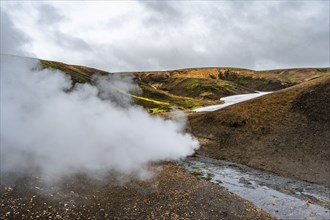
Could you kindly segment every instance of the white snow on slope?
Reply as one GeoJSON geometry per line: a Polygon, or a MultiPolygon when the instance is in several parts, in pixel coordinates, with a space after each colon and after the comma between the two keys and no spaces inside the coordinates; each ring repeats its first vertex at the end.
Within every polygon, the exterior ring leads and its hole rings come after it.
{"type": "Polygon", "coordinates": [[[221,101],[225,101],[224,102],[223,104],[214,105],[198,108],[192,111],[196,112],[213,111],[218,110],[231,105],[239,103],[245,101],[255,98],[271,93],[272,92],[261,92],[257,91],[256,93],[243,94],[239,95],[234,95],[225,97],[220,99],[221,101]]]}

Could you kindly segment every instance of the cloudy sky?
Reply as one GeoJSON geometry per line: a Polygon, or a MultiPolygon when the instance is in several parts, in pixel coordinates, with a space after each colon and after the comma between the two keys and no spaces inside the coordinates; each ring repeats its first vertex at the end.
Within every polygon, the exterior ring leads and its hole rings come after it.
{"type": "Polygon", "coordinates": [[[188,67],[227,66],[255,69],[268,69],[298,67],[329,67],[329,1],[233,1],[170,1],[166,2],[146,1],[94,1],[90,2],[84,1],[69,2],[65,1],[41,1],[7,2],[1,1],[1,53],[28,56],[90,66],[111,71],[130,71],[175,69],[188,67]]]}

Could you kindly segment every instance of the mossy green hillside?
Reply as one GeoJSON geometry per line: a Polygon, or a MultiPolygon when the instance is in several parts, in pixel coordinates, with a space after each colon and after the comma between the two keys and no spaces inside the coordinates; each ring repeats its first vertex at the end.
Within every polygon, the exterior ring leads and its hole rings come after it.
{"type": "Polygon", "coordinates": [[[135,102],[143,106],[147,109],[153,112],[157,111],[160,112],[169,111],[175,108],[182,109],[180,110],[193,109],[202,106],[215,104],[221,102],[217,101],[201,100],[183,96],[178,96],[168,92],[157,89],[154,88],[147,84],[141,83],[139,85],[143,92],[143,96],[148,98],[150,100],[140,99],[135,102]]]}
{"type": "MultiPolygon", "coordinates": [[[[214,104],[214,102],[203,101],[187,97],[179,96],[160,90],[156,89],[145,83],[141,82],[137,80],[138,84],[142,91],[141,95],[137,94],[133,94],[123,93],[124,95],[128,95],[132,97],[135,101],[135,103],[142,106],[146,109],[153,113],[168,112],[175,108],[184,110],[188,109],[192,109],[210,104],[214,104]]],[[[106,75],[111,73],[91,68],[81,66],[71,65],[59,62],[44,60],[40,60],[41,67],[50,69],[59,70],[70,76],[74,84],[77,83],[91,83],[91,79],[93,74],[97,74],[106,75]]]]}
{"type": "MultiPolygon", "coordinates": [[[[169,111],[174,108],[177,108],[185,110],[207,105],[218,104],[221,97],[238,94],[249,93],[256,90],[263,91],[274,91],[307,81],[312,79],[330,75],[329,68],[313,68],[291,69],[284,69],[261,71],[255,71],[247,69],[235,68],[221,68],[213,67],[211,68],[193,68],[168,71],[143,72],[125,73],[133,77],[142,90],[142,94],[125,94],[132,96],[136,104],[140,105],[152,112],[156,113],[169,111]]],[[[60,70],[70,76],[74,84],[77,83],[91,83],[92,75],[97,74],[106,75],[111,73],[104,71],[87,67],[75,65],[70,65],[59,62],[45,60],[41,60],[40,63],[43,68],[47,68],[60,70]]]]}
{"type": "Polygon", "coordinates": [[[237,85],[231,82],[223,80],[212,79],[190,78],[170,78],[161,84],[160,88],[169,92],[176,95],[185,96],[194,98],[205,99],[217,100],[222,97],[232,95],[252,92],[252,90],[237,85]]]}
{"type": "Polygon", "coordinates": [[[40,64],[42,68],[47,68],[57,70],[59,70],[70,76],[74,84],[75,83],[90,83],[92,75],[95,74],[106,75],[111,73],[104,71],[77,65],[70,65],[63,63],[54,61],[44,60],[40,60],[40,64]]]}

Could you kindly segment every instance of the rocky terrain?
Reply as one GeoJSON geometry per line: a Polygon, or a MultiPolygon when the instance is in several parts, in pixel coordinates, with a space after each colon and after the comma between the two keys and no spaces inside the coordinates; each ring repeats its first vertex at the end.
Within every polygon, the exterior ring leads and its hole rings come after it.
{"type": "Polygon", "coordinates": [[[250,203],[204,180],[199,180],[171,162],[166,162],[161,164],[153,165],[151,169],[156,170],[155,177],[146,181],[132,180],[126,182],[110,176],[101,180],[92,179],[83,174],[68,177],[55,185],[45,185],[34,175],[22,176],[13,182],[1,186],[1,204],[0,219],[7,219],[252,219],[275,219],[250,203]]]}

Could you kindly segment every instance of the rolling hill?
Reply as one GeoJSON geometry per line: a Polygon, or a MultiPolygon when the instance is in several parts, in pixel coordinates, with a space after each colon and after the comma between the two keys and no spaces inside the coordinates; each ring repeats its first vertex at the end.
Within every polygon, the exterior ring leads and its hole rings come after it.
{"type": "Polygon", "coordinates": [[[250,93],[256,90],[263,91],[273,91],[281,89],[313,79],[329,75],[329,68],[283,69],[285,70],[255,71],[246,69],[230,68],[198,68],[166,71],[144,72],[116,73],[112,73],[87,67],[67,64],[59,62],[44,60],[40,60],[40,63],[43,68],[48,68],[60,70],[71,76],[74,83],[91,83],[92,74],[99,74],[103,75],[110,74],[123,74],[133,76],[136,82],[142,90],[142,95],[134,95],[135,102],[148,110],[152,113],[168,112],[174,108],[178,108],[182,110],[191,110],[198,107],[220,103],[219,99],[226,96],[240,94],[250,93]]]}

